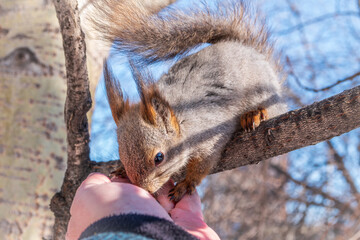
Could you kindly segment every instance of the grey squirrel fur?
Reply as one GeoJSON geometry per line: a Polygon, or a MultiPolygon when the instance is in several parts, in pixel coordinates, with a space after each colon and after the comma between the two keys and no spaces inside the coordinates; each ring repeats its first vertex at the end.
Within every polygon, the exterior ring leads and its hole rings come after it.
{"type": "Polygon", "coordinates": [[[94,3],[98,12],[93,19],[95,27],[103,39],[115,44],[117,50],[128,55],[130,59],[136,59],[132,66],[141,99],[141,103],[131,104],[123,96],[120,85],[105,65],[105,80],[108,97],[113,116],[117,126],[120,159],[131,182],[146,189],[154,194],[170,179],[181,171],[186,171],[186,177],[176,185],[169,195],[172,199],[179,200],[186,192],[191,193],[219,160],[224,147],[236,130],[240,127],[247,131],[252,130],[264,120],[285,113],[287,108],[282,96],[281,69],[277,60],[273,55],[273,50],[265,26],[259,22],[259,18],[250,16],[247,5],[242,1],[220,4],[215,12],[206,7],[202,9],[193,7],[188,11],[168,8],[156,14],[142,6],[141,1],[131,1],[101,0],[94,3]],[[211,43],[211,45],[178,61],[173,67],[156,82],[148,81],[143,69],[150,63],[182,56],[201,43],[211,43]],[[164,153],[164,160],[157,166],[154,161],[156,153],[164,153]]]}

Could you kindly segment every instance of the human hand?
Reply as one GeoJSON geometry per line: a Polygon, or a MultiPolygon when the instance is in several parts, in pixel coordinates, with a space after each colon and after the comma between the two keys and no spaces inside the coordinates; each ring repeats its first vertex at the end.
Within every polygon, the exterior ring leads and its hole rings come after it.
{"type": "Polygon", "coordinates": [[[169,200],[168,194],[169,190],[173,188],[174,184],[170,181],[160,190],[158,198],[157,199],[162,206],[167,210],[175,224],[179,225],[188,232],[194,236],[202,240],[216,240],[220,239],[216,232],[207,225],[204,220],[201,208],[201,201],[197,191],[195,191],[192,195],[186,194],[179,202],[175,204],[169,200]]]}
{"type": "Polygon", "coordinates": [[[159,204],[146,190],[131,184],[127,179],[115,178],[111,180],[103,174],[97,173],[93,173],[88,176],[80,186],[75,195],[70,211],[71,215],[66,236],[67,240],[78,239],[82,232],[93,223],[107,216],[131,213],[136,213],[154,216],[166,219],[173,222],[183,228],[191,234],[200,239],[208,239],[215,240],[219,238],[215,232],[204,222],[201,208],[201,204],[199,196],[196,191],[193,195],[186,195],[175,205],[167,196],[169,191],[173,186],[172,182],[167,183],[158,194],[157,200],[161,203],[159,204]]]}
{"type": "Polygon", "coordinates": [[[135,213],[155,216],[172,221],[165,209],[145,190],[129,183],[129,181],[125,179],[116,178],[112,181],[104,175],[99,173],[93,173],[88,176],[79,187],[75,195],[70,211],[71,217],[68,226],[66,237],[67,240],[71,240],[78,239],[84,230],[93,223],[105,217],[112,215],[116,215],[130,213],[135,213]]]}

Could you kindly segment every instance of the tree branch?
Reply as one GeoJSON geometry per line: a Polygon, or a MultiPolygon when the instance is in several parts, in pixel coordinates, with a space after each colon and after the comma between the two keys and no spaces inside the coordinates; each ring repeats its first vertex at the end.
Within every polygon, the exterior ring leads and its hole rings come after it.
{"type": "Polygon", "coordinates": [[[54,235],[54,239],[64,239],[68,221],[70,217],[70,207],[76,190],[89,171],[89,139],[88,122],[86,114],[91,107],[91,100],[86,63],[86,50],[85,46],[84,35],[80,27],[80,21],[77,6],[77,1],[65,0],[53,0],[54,3],[62,34],[67,76],[67,94],[64,111],[67,130],[68,147],[67,148],[68,155],[67,168],[61,190],[52,198],[50,206],[55,215],[54,235]]]}
{"type": "Polygon", "coordinates": [[[240,132],[236,133],[232,141],[228,143],[221,160],[212,173],[231,169],[237,167],[255,163],[301,148],[327,140],[360,127],[360,118],[358,117],[360,113],[360,85],[355,88],[348,90],[324,100],[294,111],[289,112],[265,122],[258,129],[251,133],[244,133],[240,132]]]}
{"type": "Polygon", "coordinates": [[[338,12],[326,14],[323,15],[306,21],[304,22],[288,28],[286,29],[275,32],[275,34],[279,35],[283,35],[291,33],[297,30],[299,30],[304,28],[307,26],[311,25],[330,19],[332,19],[339,16],[352,16],[357,17],[359,16],[359,12],[353,11],[346,11],[342,12],[338,12]]]}
{"type": "MultiPolygon", "coordinates": [[[[232,140],[227,144],[222,156],[222,158],[212,172],[215,173],[251,164],[255,164],[259,162],[288,152],[324,141],[340,135],[360,127],[360,89],[360,85],[352,89],[347,90],[339,94],[300,109],[286,113],[282,115],[262,123],[255,131],[248,133],[241,131],[236,132],[232,140]]],[[[121,165],[120,161],[111,161],[109,162],[91,162],[91,168],[95,171],[108,173],[121,165]]]]}
{"type": "Polygon", "coordinates": [[[309,185],[303,181],[300,181],[295,179],[288,173],[285,170],[278,166],[274,164],[271,164],[270,167],[271,167],[288,178],[288,179],[297,184],[312,192],[312,193],[320,195],[325,198],[331,200],[334,204],[334,206],[340,210],[345,211],[352,211],[352,209],[350,203],[347,202],[345,203],[342,202],[336,198],[323,191],[322,189],[314,187],[309,185]]]}
{"type": "Polygon", "coordinates": [[[308,87],[302,84],[300,80],[295,73],[293,69],[292,64],[289,58],[287,56],[286,60],[286,64],[287,63],[290,69],[289,68],[289,72],[295,80],[299,86],[305,90],[317,93],[318,92],[330,90],[332,88],[342,83],[347,81],[351,81],[360,76],[360,71],[353,74],[349,76],[342,79],[338,80],[334,83],[322,88],[314,88],[308,87]]]}
{"type": "Polygon", "coordinates": [[[346,181],[350,187],[350,189],[352,193],[356,199],[356,200],[359,206],[360,202],[360,195],[358,190],[354,182],[350,173],[346,167],[345,168],[344,158],[339,155],[331,141],[326,141],[327,144],[329,148],[330,152],[333,156],[335,163],[337,167],[341,172],[346,181]]]}

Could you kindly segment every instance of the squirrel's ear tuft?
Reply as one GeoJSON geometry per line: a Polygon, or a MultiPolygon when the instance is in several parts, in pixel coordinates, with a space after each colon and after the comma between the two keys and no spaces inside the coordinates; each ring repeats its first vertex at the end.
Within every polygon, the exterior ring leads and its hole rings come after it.
{"type": "Polygon", "coordinates": [[[145,101],[142,101],[142,108],[143,114],[148,121],[158,127],[163,127],[165,131],[169,134],[173,134],[180,135],[180,127],[177,119],[175,115],[173,110],[168,103],[155,86],[151,86],[145,93],[145,101]]]}
{"type": "Polygon", "coordinates": [[[128,100],[124,100],[123,94],[121,88],[119,81],[113,76],[113,74],[106,61],[104,61],[104,78],[106,89],[108,101],[110,106],[113,118],[117,126],[118,125],[119,125],[121,117],[122,117],[125,112],[129,110],[130,106],[128,100]]]}
{"type": "Polygon", "coordinates": [[[157,114],[155,111],[155,109],[152,104],[151,101],[149,94],[148,94],[143,88],[141,94],[141,100],[140,109],[142,118],[147,122],[155,126],[156,124],[157,126],[157,114]]]}
{"type": "Polygon", "coordinates": [[[152,80],[151,76],[148,72],[140,71],[139,70],[134,63],[130,61],[130,64],[133,75],[136,82],[139,94],[141,99],[140,108],[142,118],[148,123],[158,127],[163,127],[167,133],[176,133],[178,136],[180,133],[180,127],[177,119],[172,109],[169,104],[161,94],[152,80]]]}

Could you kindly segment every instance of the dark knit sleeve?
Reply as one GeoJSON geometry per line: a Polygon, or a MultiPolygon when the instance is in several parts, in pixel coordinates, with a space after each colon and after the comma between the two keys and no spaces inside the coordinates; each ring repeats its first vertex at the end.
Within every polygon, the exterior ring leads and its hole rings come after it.
{"type": "Polygon", "coordinates": [[[96,234],[105,233],[131,233],[146,237],[151,239],[166,240],[196,240],[196,238],[184,230],[180,227],[169,221],[165,219],[147,215],[135,214],[123,214],[108,217],[101,219],[91,225],[81,234],[80,239],[86,238],[92,236],[96,234]]]}

